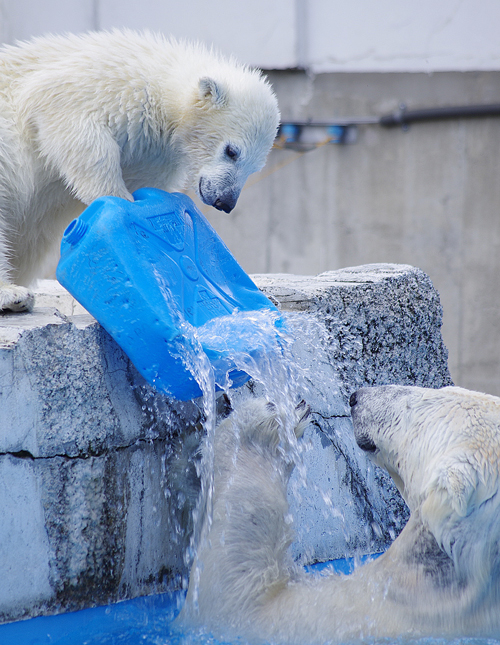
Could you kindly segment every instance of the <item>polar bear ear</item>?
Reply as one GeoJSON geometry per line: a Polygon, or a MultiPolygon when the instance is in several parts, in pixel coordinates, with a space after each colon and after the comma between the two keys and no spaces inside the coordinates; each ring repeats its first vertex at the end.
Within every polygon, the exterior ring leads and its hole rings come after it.
{"type": "Polygon", "coordinates": [[[199,80],[198,88],[201,98],[212,103],[215,107],[221,107],[227,103],[227,93],[221,85],[213,79],[209,77],[204,77],[199,80]]]}

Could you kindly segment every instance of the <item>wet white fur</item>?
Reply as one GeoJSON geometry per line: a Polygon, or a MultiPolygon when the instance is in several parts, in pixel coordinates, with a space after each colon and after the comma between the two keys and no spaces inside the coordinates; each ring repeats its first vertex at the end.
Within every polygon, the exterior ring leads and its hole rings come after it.
{"type": "Polygon", "coordinates": [[[201,197],[211,205],[219,195],[235,201],[249,174],[263,167],[280,119],[276,99],[270,87],[261,74],[198,45],[167,40],[157,34],[117,31],[42,38],[0,50],[0,308],[23,309],[33,304],[27,290],[13,285],[28,285],[40,273],[45,257],[58,246],[64,226],[88,204],[99,196],[112,195],[130,200],[132,191],[145,185],[170,191],[190,187],[198,192],[200,184],[206,187],[201,197]],[[238,158],[229,159],[225,153],[228,144],[238,149],[238,158]]]}
{"type": "Polygon", "coordinates": [[[304,574],[291,563],[287,549],[291,536],[286,495],[290,454],[280,416],[258,399],[248,403],[219,426],[215,443],[214,499],[213,522],[206,527],[192,572],[186,603],[179,618],[180,625],[201,626],[226,639],[239,635],[257,642],[290,643],[323,643],[370,637],[500,635],[500,514],[498,494],[500,451],[500,399],[456,388],[437,390],[390,386],[361,389],[352,412],[356,438],[366,445],[368,438],[376,447],[374,459],[393,474],[409,504],[412,516],[404,530],[382,557],[357,569],[350,577],[332,574],[319,578],[304,574]]]}

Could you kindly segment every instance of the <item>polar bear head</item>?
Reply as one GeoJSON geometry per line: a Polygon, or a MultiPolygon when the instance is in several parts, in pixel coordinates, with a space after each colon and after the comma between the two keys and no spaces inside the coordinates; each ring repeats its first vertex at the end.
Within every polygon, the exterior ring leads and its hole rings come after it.
{"type": "Polygon", "coordinates": [[[271,87],[260,72],[235,63],[219,60],[204,74],[196,78],[187,100],[182,122],[173,134],[173,142],[185,155],[189,185],[206,204],[228,213],[232,210],[249,175],[262,169],[275,139],[280,118],[276,96],[271,87]]]}
{"type": "Polygon", "coordinates": [[[452,551],[456,536],[453,528],[468,518],[482,530],[487,531],[486,523],[497,522],[498,513],[491,510],[499,503],[498,496],[500,465],[500,398],[455,387],[448,387],[437,390],[405,386],[384,386],[359,389],[350,399],[355,438],[358,444],[375,463],[385,468],[390,473],[412,512],[416,511],[446,551],[452,551]]]}

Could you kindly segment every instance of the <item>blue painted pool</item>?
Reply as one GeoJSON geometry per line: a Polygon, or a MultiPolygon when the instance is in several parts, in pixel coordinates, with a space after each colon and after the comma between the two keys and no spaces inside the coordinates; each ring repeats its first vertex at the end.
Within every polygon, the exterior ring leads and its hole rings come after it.
{"type": "MultiPolygon", "coordinates": [[[[48,617],[41,617],[0,626],[0,645],[236,645],[217,640],[204,633],[181,633],[173,629],[172,622],[180,609],[184,598],[183,593],[177,592],[172,594],[163,594],[139,598],[111,605],[48,617]]],[[[500,641],[468,638],[450,640],[440,639],[416,639],[410,640],[402,638],[397,641],[397,645],[500,645],[500,641]]],[[[357,562],[350,558],[305,567],[312,573],[320,574],[328,570],[348,574],[352,572],[357,562]]],[[[383,639],[378,641],[378,645],[393,645],[394,641],[383,639]]],[[[359,560],[363,562],[381,554],[366,556],[359,560]]],[[[245,645],[239,641],[237,645],[245,645]]]]}
{"type": "Polygon", "coordinates": [[[112,605],[52,616],[36,618],[0,626],[0,645],[119,645],[173,643],[169,638],[170,624],[177,613],[178,602],[183,601],[180,594],[173,595],[166,594],[136,599],[112,605]],[[167,637],[162,642],[158,637],[167,637]]]}
{"type": "MultiPolygon", "coordinates": [[[[0,645],[156,645],[198,643],[204,645],[221,643],[203,634],[180,634],[173,629],[171,624],[181,607],[185,596],[180,592],[172,594],[163,594],[139,598],[111,605],[53,616],[35,618],[0,626],[0,645]]],[[[351,573],[355,565],[354,559],[348,558],[314,565],[305,569],[313,573],[320,573],[328,569],[347,574],[351,573]]],[[[362,563],[370,556],[359,559],[362,563]]]]}

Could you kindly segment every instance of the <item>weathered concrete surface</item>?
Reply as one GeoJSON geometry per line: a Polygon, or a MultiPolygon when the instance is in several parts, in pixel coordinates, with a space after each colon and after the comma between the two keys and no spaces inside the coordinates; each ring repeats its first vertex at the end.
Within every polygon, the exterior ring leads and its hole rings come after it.
{"type": "Polygon", "coordinates": [[[406,265],[379,264],[348,268],[324,273],[317,276],[265,275],[253,277],[258,286],[285,311],[304,313],[304,317],[295,322],[296,345],[294,349],[300,366],[308,372],[313,384],[305,396],[313,411],[315,426],[305,434],[312,446],[304,455],[307,479],[304,484],[297,469],[292,478],[289,497],[298,537],[292,548],[295,555],[303,557],[306,562],[385,550],[407,521],[407,510],[390,478],[384,471],[373,467],[357,447],[353,437],[348,400],[350,394],[361,386],[396,383],[438,388],[451,384],[447,363],[447,352],[440,333],[442,314],[439,297],[430,280],[422,271],[406,265]],[[322,342],[310,344],[311,318],[321,324],[316,333],[322,342]]]}
{"type": "Polygon", "coordinates": [[[350,392],[361,386],[389,383],[413,384],[431,387],[440,387],[450,382],[447,365],[447,352],[440,333],[442,314],[439,296],[428,277],[421,270],[405,265],[377,264],[330,271],[314,277],[285,275],[253,276],[254,281],[268,296],[275,299],[283,311],[299,310],[313,315],[325,325],[329,342],[330,359],[339,376],[342,390],[350,392]]]}
{"type": "MultiPolygon", "coordinates": [[[[187,460],[199,443],[200,408],[194,403],[171,403],[151,391],[118,346],[88,313],[67,318],[52,307],[36,307],[33,314],[13,314],[0,316],[0,536],[0,621],[89,605],[164,589],[177,583],[185,570],[183,554],[189,540],[190,514],[199,488],[194,465],[187,460]]],[[[54,304],[67,313],[79,310],[70,296],[61,287],[45,282],[36,303],[54,304]]]]}
{"type": "MultiPolygon", "coordinates": [[[[193,456],[200,439],[201,402],[173,403],[148,387],[116,344],[88,314],[82,313],[65,291],[45,282],[34,314],[3,315],[0,320],[0,518],[0,621],[82,607],[178,586],[187,568],[183,557],[190,533],[190,517],[198,487],[193,456]]],[[[302,476],[294,475],[290,496],[298,537],[292,550],[306,562],[377,550],[384,547],[405,522],[406,508],[386,475],[370,467],[353,444],[347,400],[351,391],[365,384],[408,383],[437,387],[451,383],[440,331],[442,313],[437,295],[425,273],[407,266],[375,265],[326,273],[316,277],[288,276],[254,276],[256,283],[281,306],[297,339],[293,347],[294,358],[307,376],[306,398],[313,411],[314,424],[307,433],[302,476]]],[[[250,388],[245,386],[234,397],[249,395],[250,388]]]]}

